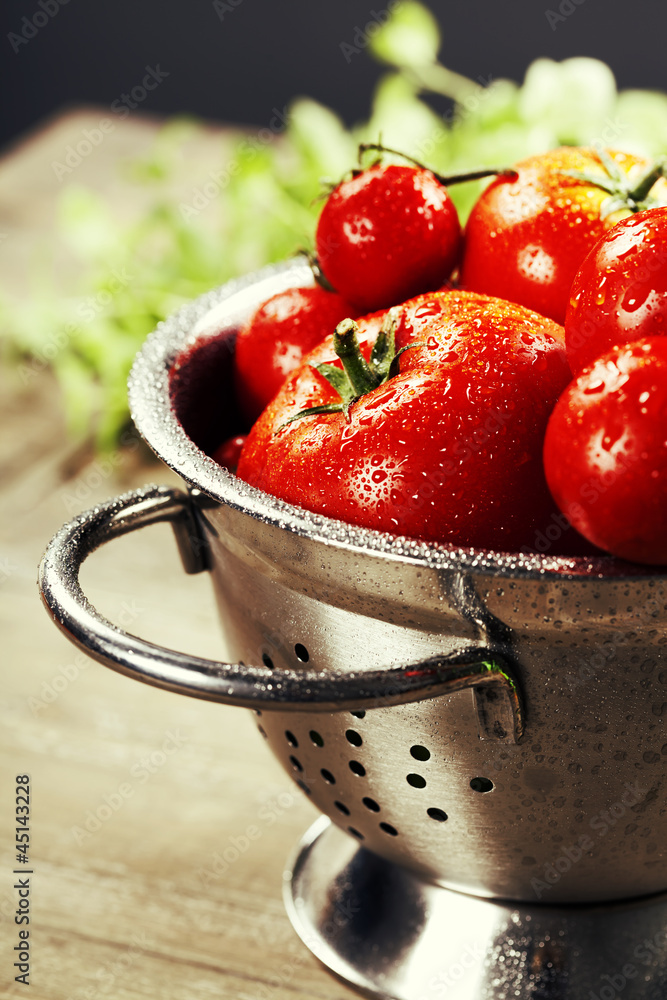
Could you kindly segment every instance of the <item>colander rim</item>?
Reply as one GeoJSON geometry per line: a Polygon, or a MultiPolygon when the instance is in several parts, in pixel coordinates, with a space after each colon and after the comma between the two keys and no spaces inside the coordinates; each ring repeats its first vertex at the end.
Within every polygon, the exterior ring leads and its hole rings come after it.
{"type": "Polygon", "coordinates": [[[137,354],[127,383],[132,420],[142,437],[160,459],[194,489],[223,504],[256,519],[326,545],[344,548],[362,556],[370,554],[435,569],[466,571],[473,574],[516,579],[555,578],[559,580],[624,579],[667,580],[667,568],[640,566],[607,556],[593,557],[567,557],[533,553],[511,553],[420,541],[367,528],[356,527],[288,504],[236,478],[202,451],[186,433],[175,412],[170,393],[170,372],[177,358],[194,345],[220,333],[220,321],[231,330],[235,325],[233,315],[246,313],[254,290],[267,285],[267,291],[250,304],[256,305],[282,288],[313,283],[310,268],[299,259],[271,265],[230,281],[190,301],[156,327],[137,354]]]}

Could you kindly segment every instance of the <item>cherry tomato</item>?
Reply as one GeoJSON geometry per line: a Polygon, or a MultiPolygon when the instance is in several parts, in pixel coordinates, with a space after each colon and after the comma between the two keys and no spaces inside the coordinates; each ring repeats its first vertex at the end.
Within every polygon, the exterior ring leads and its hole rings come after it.
{"type": "Polygon", "coordinates": [[[654,208],[622,220],[597,242],[584,261],[573,282],[565,324],[566,346],[569,363],[575,375],[615,345],[630,342],[646,336],[667,335],[667,208],[654,208]]]}
{"type": "Polygon", "coordinates": [[[598,547],[626,560],[652,564],[667,564],[667,339],[654,337],[615,347],[585,370],[570,384],[559,400],[550,419],[544,444],[544,463],[548,483],[557,504],[577,530],[598,547]]]}
{"type": "MultiPolygon", "coordinates": [[[[344,404],[331,383],[348,377],[330,338],[312,352],[290,377],[250,432],[237,470],[240,478],[295,505],[357,525],[428,540],[512,551],[532,544],[536,529],[558,514],[545,483],[541,457],[544,432],[550,411],[571,377],[565,355],[562,329],[546,318],[514,304],[474,294],[452,291],[425,294],[388,313],[396,317],[395,348],[400,352],[386,380],[359,397],[359,384],[352,386],[344,404]],[[336,412],[301,412],[312,407],[338,408],[336,412]]],[[[358,321],[361,354],[370,367],[375,364],[381,315],[358,321]]]]}
{"type": "Polygon", "coordinates": [[[515,182],[501,177],[492,182],[475,204],[467,224],[461,278],[461,287],[516,301],[563,324],[575,274],[594,243],[625,214],[659,199],[667,204],[667,183],[647,160],[627,153],[566,147],[528,158],[516,166],[519,177],[515,182]],[[573,177],[567,171],[575,171],[583,176],[573,177]],[[647,175],[650,194],[644,190],[647,175]]]}
{"type": "Polygon", "coordinates": [[[316,251],[320,265],[329,282],[361,312],[371,312],[402,302],[418,293],[436,289],[445,282],[458,262],[461,240],[461,229],[456,209],[446,189],[429,170],[409,166],[391,165],[376,165],[339,184],[325,203],[316,230],[316,251]]]}
{"type": "Polygon", "coordinates": [[[235,351],[235,373],[237,393],[240,408],[250,422],[254,421],[275,395],[289,373],[300,364],[302,357],[335,330],[337,324],[344,318],[358,315],[357,310],[340,296],[316,286],[290,289],[277,294],[261,305],[238,334],[235,351]]]}
{"type": "Polygon", "coordinates": [[[241,452],[246,440],[247,435],[236,435],[223,441],[213,453],[211,457],[219,464],[223,467],[234,473],[236,472],[241,452]]]}

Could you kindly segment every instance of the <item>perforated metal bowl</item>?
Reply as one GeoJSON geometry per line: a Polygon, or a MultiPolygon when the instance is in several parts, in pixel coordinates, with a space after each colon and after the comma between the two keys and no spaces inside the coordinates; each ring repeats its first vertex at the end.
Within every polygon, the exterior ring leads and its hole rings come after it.
{"type": "Polygon", "coordinates": [[[235,329],[252,308],[282,288],[308,281],[307,269],[291,264],[227,286],[185,307],[150,336],[132,371],[130,396],[135,423],[150,446],[193,490],[188,494],[152,487],[117,499],[66,525],[50,544],[41,569],[41,593],[55,620],[72,640],[106,665],[159,687],[256,709],[258,728],[290,776],[325,814],[370,850],[443,885],[493,897],[533,901],[545,892],[550,903],[629,898],[667,889],[667,733],[667,576],[614,561],[493,553],[420,543],[342,524],[280,502],[229,475],[202,451],[210,424],[232,431],[230,365],[235,329]],[[153,646],[106,623],[87,603],[77,584],[79,563],[101,542],[155,520],[172,520],[190,573],[209,568],[234,664],[211,663],[153,646]],[[194,358],[208,359],[194,385],[181,377],[194,358]]]}

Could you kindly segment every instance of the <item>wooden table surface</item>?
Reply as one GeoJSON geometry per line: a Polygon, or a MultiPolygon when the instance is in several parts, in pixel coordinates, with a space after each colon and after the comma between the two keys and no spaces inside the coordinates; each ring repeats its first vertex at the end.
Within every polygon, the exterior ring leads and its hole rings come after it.
{"type": "MultiPolygon", "coordinates": [[[[104,465],[67,439],[57,389],[45,371],[26,381],[6,367],[0,380],[0,626],[2,630],[0,822],[2,850],[0,888],[0,997],[27,996],[40,1000],[153,1000],[343,998],[357,996],[327,973],[296,938],[282,906],[281,889],[286,858],[317,814],[266,750],[248,712],[188,699],[140,685],[87,660],[59,634],[40,605],[36,585],[36,568],[50,535],[75,513],[136,484],[176,481],[165,468],[133,453],[118,464],[104,465]],[[19,927],[13,922],[18,900],[15,880],[15,775],[26,773],[31,782],[30,859],[30,992],[14,980],[19,927]],[[257,839],[244,838],[249,825],[260,829],[257,839]]],[[[91,557],[81,577],[89,595],[105,615],[147,639],[207,657],[225,654],[208,577],[183,575],[169,527],[160,525],[119,540],[91,557]]],[[[55,205],[60,186],[50,165],[80,133],[100,120],[100,110],[63,115],[0,160],[0,285],[27,295],[26,264],[38,243],[53,241],[55,205]]],[[[132,115],[77,170],[76,180],[119,199],[118,160],[149,146],[156,124],[132,115]]],[[[198,140],[197,161],[204,173],[219,161],[220,137],[213,131],[198,140]]]]}

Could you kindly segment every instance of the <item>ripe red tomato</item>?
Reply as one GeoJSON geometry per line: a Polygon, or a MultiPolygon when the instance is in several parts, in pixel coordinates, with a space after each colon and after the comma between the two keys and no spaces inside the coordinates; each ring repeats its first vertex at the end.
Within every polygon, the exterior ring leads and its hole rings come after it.
{"type": "Polygon", "coordinates": [[[550,489],[560,508],[577,530],[598,547],[627,560],[652,564],[667,564],[667,338],[653,337],[616,347],[588,367],[573,381],[559,400],[550,419],[544,445],[545,472],[550,489]]]}
{"type": "Polygon", "coordinates": [[[461,229],[456,209],[446,189],[430,171],[412,166],[376,165],[339,184],[326,201],[316,230],[316,251],[320,265],[329,282],[361,312],[372,312],[404,301],[418,293],[436,289],[445,282],[458,262],[461,239],[461,229]]]}
{"type": "MultiPolygon", "coordinates": [[[[519,175],[516,181],[499,177],[488,186],[474,206],[466,227],[461,279],[462,287],[518,302],[562,324],[565,319],[571,285],[577,271],[593,244],[627,212],[650,203],[639,184],[653,166],[646,160],[628,153],[566,147],[528,158],[516,166],[519,175]],[[570,176],[567,171],[578,171],[606,186],[600,187],[584,179],[570,176]]],[[[667,203],[667,181],[652,174],[651,197],[667,203]]]]}
{"type": "Polygon", "coordinates": [[[576,276],[571,291],[565,326],[566,345],[568,360],[575,375],[615,345],[631,342],[646,336],[667,335],[667,208],[653,208],[622,220],[601,238],[589,253],[576,276]]]}
{"type": "Polygon", "coordinates": [[[234,473],[236,472],[241,452],[246,440],[247,435],[238,435],[225,439],[212,454],[213,459],[224,468],[234,473]]]}
{"type": "MultiPolygon", "coordinates": [[[[315,349],[289,378],[249,434],[238,468],[238,477],[293,504],[350,523],[427,540],[511,551],[533,544],[535,532],[558,515],[545,483],[541,460],[543,437],[549,413],[570,378],[560,326],[522,307],[480,295],[454,291],[425,294],[397,308],[396,349],[407,348],[394,363],[401,371],[351,403],[347,412],[318,412],[295,418],[304,408],[340,405],[340,397],[325,376],[343,378],[342,364],[333,351],[333,337],[315,349]]],[[[361,353],[372,364],[381,316],[359,321],[361,353]]]]}
{"type": "Polygon", "coordinates": [[[239,406],[248,420],[253,422],[275,395],[290,372],[299,365],[303,357],[327,336],[333,333],[338,323],[344,318],[358,315],[357,310],[340,296],[316,286],[290,289],[275,295],[260,306],[238,334],[235,351],[235,378],[239,406]]]}

